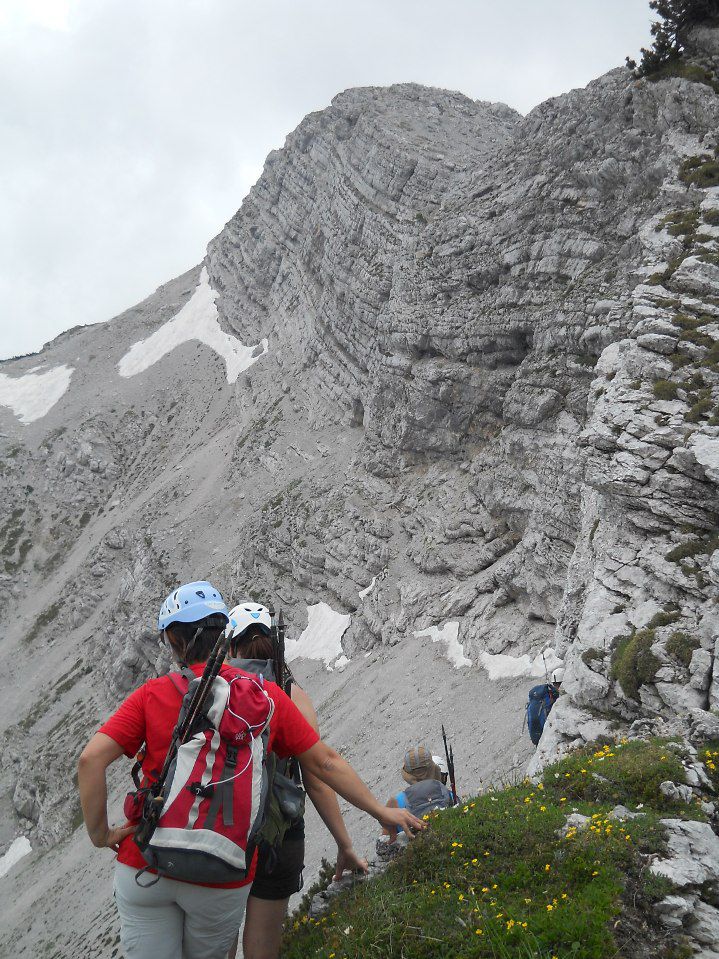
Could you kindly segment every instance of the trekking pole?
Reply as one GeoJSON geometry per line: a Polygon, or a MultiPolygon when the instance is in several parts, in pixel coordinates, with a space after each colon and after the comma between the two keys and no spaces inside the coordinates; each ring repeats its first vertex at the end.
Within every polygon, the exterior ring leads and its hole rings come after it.
{"type": "Polygon", "coordinates": [[[543,649],[542,653],[542,657],[544,666],[545,674],[545,680],[548,685],[549,683],[549,678],[548,671],[546,663],[545,653],[543,649]]]}
{"type": "Polygon", "coordinates": [[[455,777],[454,760],[452,747],[448,745],[445,729],[442,724],[441,730],[447,766],[453,798],[453,805],[457,805],[459,800],[457,794],[455,777]]]}
{"type": "Polygon", "coordinates": [[[277,644],[278,674],[277,683],[284,692],[285,676],[285,627],[282,609],[280,609],[277,621],[277,644]]]}
{"type": "Polygon", "coordinates": [[[451,786],[453,794],[453,805],[459,805],[459,798],[456,785],[455,766],[454,759],[453,748],[450,744],[449,751],[449,757],[450,765],[449,769],[451,786]]]}
{"type": "Polygon", "coordinates": [[[275,677],[275,681],[279,686],[280,682],[279,675],[281,671],[281,665],[279,651],[279,634],[277,619],[275,612],[274,606],[270,606],[269,611],[271,622],[270,630],[273,653],[273,669],[275,677]]]}
{"type": "Polygon", "coordinates": [[[139,843],[149,836],[164,804],[164,786],[171,765],[177,754],[179,746],[186,742],[205,702],[208,694],[224,660],[230,640],[221,633],[205,666],[201,679],[189,705],[186,716],[181,725],[174,734],[160,774],[150,789],[149,803],[151,808],[136,832],[136,841],[139,843]]]}
{"type": "Polygon", "coordinates": [[[198,688],[188,709],[187,717],[183,723],[178,740],[180,745],[184,744],[191,734],[192,728],[203,707],[209,691],[222,666],[229,646],[230,638],[225,636],[222,632],[205,666],[198,688]]]}

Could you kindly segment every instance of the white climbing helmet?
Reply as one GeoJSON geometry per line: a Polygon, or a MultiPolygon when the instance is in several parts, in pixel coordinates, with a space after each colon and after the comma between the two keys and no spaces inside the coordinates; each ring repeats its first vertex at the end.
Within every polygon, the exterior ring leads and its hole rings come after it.
{"type": "Polygon", "coordinates": [[[225,630],[225,637],[233,639],[240,639],[247,629],[251,626],[257,626],[268,635],[271,633],[271,616],[269,611],[264,605],[247,601],[239,604],[229,611],[229,622],[225,630]]]}
{"type": "Polygon", "coordinates": [[[554,669],[552,673],[552,683],[561,683],[563,680],[565,671],[563,666],[562,668],[561,666],[554,669]]]}

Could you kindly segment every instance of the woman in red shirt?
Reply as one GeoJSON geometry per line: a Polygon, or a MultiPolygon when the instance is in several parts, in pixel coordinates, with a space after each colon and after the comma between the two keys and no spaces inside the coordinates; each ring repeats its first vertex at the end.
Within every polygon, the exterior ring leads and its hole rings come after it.
{"type": "MultiPolygon", "coordinates": [[[[106,769],[124,754],[132,758],[145,742],[146,749],[141,771],[147,781],[156,778],[165,761],[183,698],[169,675],[148,681],[131,694],[87,744],[79,760],[79,789],[86,827],[93,845],[118,852],[115,874],[115,897],[121,920],[121,939],[126,959],[223,959],[241,923],[254,873],[254,861],[243,882],[209,886],[163,878],[147,889],[135,883],[136,872],[147,865],[133,839],[135,825],[108,826],[106,769]]],[[[369,813],[384,826],[401,826],[411,835],[425,825],[406,810],[383,807],[349,765],[318,736],[286,694],[273,683],[264,686],[275,707],[270,726],[269,749],[282,758],[293,756],[311,773],[357,807],[369,813]]],[[[167,597],[157,623],[176,660],[200,676],[208,656],[227,622],[227,609],[219,592],[207,582],[185,584],[167,597]]],[[[220,675],[232,668],[223,665],[220,675]]]]}

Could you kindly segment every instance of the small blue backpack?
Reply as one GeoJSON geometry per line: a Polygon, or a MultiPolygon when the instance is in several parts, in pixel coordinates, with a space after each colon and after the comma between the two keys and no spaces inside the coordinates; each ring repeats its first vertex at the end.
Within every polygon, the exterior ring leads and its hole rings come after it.
{"type": "Polygon", "coordinates": [[[529,693],[526,709],[526,721],[531,741],[536,746],[540,740],[546,720],[558,696],[557,690],[549,683],[538,685],[532,688],[529,693]]]}

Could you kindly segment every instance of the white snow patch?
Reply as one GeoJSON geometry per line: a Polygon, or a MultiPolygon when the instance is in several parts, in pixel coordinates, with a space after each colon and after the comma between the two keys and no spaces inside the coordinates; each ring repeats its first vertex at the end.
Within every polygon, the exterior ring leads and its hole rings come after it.
{"type": "Polygon", "coordinates": [[[9,407],[22,423],[26,424],[45,416],[60,399],[68,388],[74,369],[65,364],[39,373],[37,367],[21,376],[13,377],[0,373],[0,405],[9,407]]]}
{"type": "Polygon", "coordinates": [[[427,629],[413,632],[415,637],[431,636],[433,642],[443,642],[447,645],[446,654],[447,658],[452,665],[458,669],[464,666],[471,666],[473,662],[465,656],[463,646],[458,640],[459,622],[449,622],[441,626],[433,626],[427,629]]]}
{"type": "Polygon", "coordinates": [[[189,341],[198,340],[211,348],[225,360],[228,383],[234,383],[240,373],[247,369],[268,350],[268,340],[262,339],[262,353],[256,353],[258,347],[246,346],[238,339],[225,333],[219,325],[217,308],[215,302],[219,294],[210,285],[207,269],[203,266],[199,284],[192,296],[175,316],[164,324],[146,339],[135,343],[118,363],[118,370],[121,376],[126,377],[137,375],[156,363],[175,348],[189,341]]]}
{"type": "Polygon", "coordinates": [[[374,576],[370,584],[366,587],[358,592],[359,598],[364,599],[372,591],[376,583],[377,576],[374,576]]]}
{"type": "Polygon", "coordinates": [[[320,660],[329,668],[336,667],[343,669],[349,662],[343,651],[341,640],[351,621],[351,616],[339,613],[323,602],[307,607],[308,615],[308,625],[297,640],[287,639],[285,654],[288,662],[301,657],[309,659],[320,660]]]}
{"type": "Polygon", "coordinates": [[[491,654],[487,652],[480,653],[479,662],[487,671],[490,681],[502,678],[512,678],[527,677],[536,678],[545,676],[545,663],[547,674],[551,677],[552,670],[563,665],[562,660],[558,658],[554,650],[549,647],[544,650],[544,659],[540,652],[533,660],[529,654],[516,657],[504,654],[491,654]]]}
{"type": "Polygon", "coordinates": [[[32,847],[26,836],[21,836],[13,840],[7,851],[0,859],[0,878],[7,874],[13,866],[25,856],[32,852],[32,847]]]}
{"type": "Polygon", "coordinates": [[[697,462],[704,467],[708,478],[715,482],[719,482],[719,439],[714,438],[707,435],[698,433],[693,435],[690,442],[691,450],[697,462]]]}

